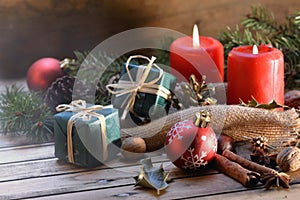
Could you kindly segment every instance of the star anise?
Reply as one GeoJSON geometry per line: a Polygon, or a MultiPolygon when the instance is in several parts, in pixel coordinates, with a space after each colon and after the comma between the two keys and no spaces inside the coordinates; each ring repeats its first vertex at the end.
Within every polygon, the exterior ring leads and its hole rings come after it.
{"type": "Polygon", "coordinates": [[[281,172],[278,172],[274,170],[272,172],[266,173],[262,175],[261,182],[264,183],[264,187],[267,189],[269,189],[273,187],[280,188],[278,187],[289,188],[290,176],[285,173],[281,172]]]}
{"type": "Polygon", "coordinates": [[[277,166],[276,161],[276,159],[277,153],[272,153],[271,154],[270,149],[273,149],[273,147],[269,145],[268,146],[267,139],[263,137],[255,137],[257,138],[252,138],[251,142],[252,146],[252,152],[250,155],[250,157],[252,161],[264,166],[274,168],[277,166]]]}
{"type": "Polygon", "coordinates": [[[254,150],[250,155],[251,160],[254,162],[258,163],[258,164],[266,166],[266,167],[275,168],[277,165],[276,161],[277,153],[267,153],[263,151],[259,150],[254,150]]]}

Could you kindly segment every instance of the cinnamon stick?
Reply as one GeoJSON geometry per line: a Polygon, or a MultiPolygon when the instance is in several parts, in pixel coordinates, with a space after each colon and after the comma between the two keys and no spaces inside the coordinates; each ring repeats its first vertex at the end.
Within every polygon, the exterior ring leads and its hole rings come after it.
{"type": "Polygon", "coordinates": [[[244,158],[228,150],[224,150],[222,155],[232,161],[237,163],[250,170],[252,170],[261,174],[266,173],[271,173],[276,170],[264,166],[251,161],[244,158]]]}
{"type": "Polygon", "coordinates": [[[221,155],[217,154],[215,158],[215,162],[217,170],[218,170],[236,180],[242,184],[246,187],[252,187],[256,185],[259,182],[260,176],[261,175],[256,172],[254,172],[244,168],[240,165],[234,162],[233,162],[221,155]]]}
{"type": "Polygon", "coordinates": [[[222,154],[225,157],[232,161],[237,163],[243,167],[256,172],[260,174],[262,179],[261,180],[265,185],[266,188],[277,187],[277,188],[281,186],[285,188],[289,188],[290,177],[286,173],[280,172],[280,173],[275,170],[256,163],[246,159],[228,150],[224,150],[222,154]]]}

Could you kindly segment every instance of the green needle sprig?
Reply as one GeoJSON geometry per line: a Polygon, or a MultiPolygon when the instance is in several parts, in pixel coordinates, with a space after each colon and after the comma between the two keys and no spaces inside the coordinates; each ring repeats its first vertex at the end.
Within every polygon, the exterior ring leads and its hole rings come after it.
{"type": "Polygon", "coordinates": [[[300,11],[293,14],[288,15],[284,23],[278,23],[272,13],[264,7],[259,6],[255,7],[252,7],[251,12],[235,26],[235,29],[228,28],[220,33],[219,39],[224,46],[224,53],[226,64],[228,55],[232,48],[243,45],[250,45],[269,44],[276,48],[280,49],[284,53],[285,69],[285,85],[286,89],[300,88],[300,18],[300,11]]]}
{"type": "Polygon", "coordinates": [[[32,139],[32,142],[43,142],[51,140],[53,138],[53,134],[51,128],[51,122],[53,117],[48,107],[44,102],[42,97],[39,93],[26,91],[21,87],[15,85],[9,86],[11,87],[6,87],[6,91],[0,95],[0,129],[4,135],[10,134],[19,135],[25,135],[32,139]]]}

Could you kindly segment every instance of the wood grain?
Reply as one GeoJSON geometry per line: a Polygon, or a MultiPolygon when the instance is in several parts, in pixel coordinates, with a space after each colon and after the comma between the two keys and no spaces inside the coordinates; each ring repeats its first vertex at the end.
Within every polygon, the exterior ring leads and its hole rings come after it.
{"type": "Polygon", "coordinates": [[[260,4],[273,11],[278,21],[283,21],[286,15],[294,12],[300,9],[300,2],[297,0],[280,1],[276,0],[255,0],[251,1],[229,0],[214,0],[206,1],[192,0],[184,2],[177,0],[164,1],[156,0],[118,0],[114,1],[106,0],[66,0],[62,1],[52,0],[1,0],[0,5],[0,78],[24,77],[29,66],[38,58],[47,56],[62,59],[66,57],[73,57],[73,51],[77,49],[84,50],[90,50],[107,38],[120,32],[133,28],[149,26],[169,28],[187,34],[191,34],[191,30],[194,23],[200,24],[200,31],[202,35],[217,37],[220,31],[225,29],[227,25],[232,27],[249,12],[251,5],[255,5],[260,4]]]}
{"type": "MultiPolygon", "coordinates": [[[[134,190],[134,182],[133,176],[137,175],[140,169],[139,167],[126,167],[123,172],[112,169],[71,174],[30,179],[26,179],[1,183],[0,184],[0,194],[5,194],[4,197],[12,199],[23,198],[47,196],[50,195],[73,193],[77,196],[81,196],[86,198],[85,193],[88,194],[94,190],[98,190],[97,197],[114,199],[114,197],[122,196],[123,194],[134,190]],[[82,191],[82,195],[77,193],[82,191]],[[11,188],[15,188],[15,190],[11,190],[11,188]]],[[[207,195],[218,191],[221,192],[226,192],[244,188],[240,184],[222,174],[218,174],[199,176],[195,176],[186,178],[184,174],[181,173],[182,176],[177,175],[178,179],[171,183],[165,195],[160,196],[164,199],[169,199],[172,197],[187,197],[199,194],[203,194],[207,195]],[[212,187],[212,181],[214,182],[212,187]]],[[[141,190],[139,189],[137,194],[130,198],[147,198],[152,195],[156,196],[156,192],[152,190],[141,190]]]]}
{"type": "MultiPolygon", "coordinates": [[[[261,200],[268,200],[272,199],[276,200],[283,199],[298,199],[299,194],[300,190],[300,185],[295,185],[292,192],[289,190],[281,190],[274,192],[273,190],[267,191],[265,189],[247,190],[241,189],[231,193],[219,192],[221,193],[216,193],[212,195],[207,195],[207,193],[200,193],[194,194],[195,192],[192,193],[193,196],[185,198],[186,199],[197,199],[214,200],[218,199],[227,200],[246,200],[250,199],[261,200]]],[[[72,200],[74,199],[79,200],[83,200],[87,199],[92,200],[97,200],[105,196],[108,199],[134,199],[138,200],[151,199],[168,199],[164,196],[166,193],[161,195],[160,197],[156,197],[155,194],[148,190],[144,191],[138,189],[134,189],[129,186],[121,188],[116,188],[109,191],[114,191],[109,194],[105,194],[105,190],[98,191],[100,190],[91,191],[88,193],[83,193],[81,192],[54,196],[46,197],[33,198],[32,200],[38,199],[41,200],[53,200],[57,199],[72,200]]],[[[168,195],[169,199],[179,199],[183,196],[182,195],[178,196],[174,196],[172,198],[168,195]]],[[[172,185],[171,187],[167,189],[167,193],[172,193],[171,189],[172,185]]],[[[186,189],[190,192],[189,188],[185,187],[181,189],[186,189]]]]}
{"type": "Polygon", "coordinates": [[[279,190],[275,192],[272,190],[267,190],[263,189],[255,190],[241,191],[232,193],[220,194],[212,196],[209,196],[204,199],[209,200],[213,200],[217,199],[228,200],[247,200],[251,199],[260,200],[271,200],[269,199],[275,200],[290,199],[294,200],[299,199],[300,186],[299,184],[297,185],[293,185],[291,189],[289,190],[279,190]]]}
{"type": "Polygon", "coordinates": [[[51,157],[53,149],[53,144],[47,144],[43,145],[37,145],[23,146],[15,148],[0,148],[1,157],[6,154],[13,157],[0,164],[0,199],[22,199],[26,198],[35,199],[62,199],[66,200],[71,199],[97,199],[101,198],[110,199],[178,199],[182,198],[191,199],[197,199],[201,198],[208,199],[253,199],[263,199],[279,197],[295,197],[300,188],[300,172],[294,172],[290,175],[294,178],[290,190],[275,190],[265,191],[261,185],[255,188],[248,190],[239,183],[232,179],[214,170],[208,169],[195,172],[185,172],[175,167],[162,152],[154,152],[151,156],[155,166],[159,166],[162,162],[166,171],[170,172],[170,176],[173,180],[167,189],[158,197],[154,190],[142,188],[135,188],[133,176],[137,175],[141,169],[141,164],[138,162],[128,162],[119,157],[103,166],[93,169],[88,169],[78,168],[72,165],[58,162],[56,158],[51,157]],[[22,155],[25,158],[21,159],[22,155]]]}
{"type": "Polygon", "coordinates": [[[13,163],[25,161],[43,159],[54,158],[54,148],[53,143],[45,143],[47,144],[35,145],[31,145],[15,147],[1,148],[0,149],[0,166],[3,164],[13,163]]]}
{"type": "MultiPolygon", "coordinates": [[[[106,164],[92,169],[81,168],[71,164],[66,163],[61,161],[56,158],[49,158],[45,159],[33,160],[4,164],[0,165],[1,176],[0,177],[0,182],[9,182],[7,181],[26,179],[43,177],[61,175],[76,173],[83,172],[105,170],[111,168],[118,169],[122,170],[122,168],[132,166],[139,166],[141,165],[139,161],[131,162],[119,162],[123,159],[119,154],[118,157],[113,160],[106,162],[106,164]]],[[[151,155],[152,161],[154,163],[168,162],[168,159],[164,156],[159,156],[151,155]]]]}

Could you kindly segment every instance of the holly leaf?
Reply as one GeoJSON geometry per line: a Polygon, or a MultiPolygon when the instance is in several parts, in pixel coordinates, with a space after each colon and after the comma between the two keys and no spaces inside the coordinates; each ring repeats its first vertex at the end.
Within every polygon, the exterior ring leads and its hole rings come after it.
{"type": "Polygon", "coordinates": [[[273,99],[272,101],[267,104],[260,104],[252,95],[252,99],[247,103],[249,104],[247,104],[240,99],[240,105],[243,106],[256,108],[260,108],[270,110],[278,108],[283,108],[285,109],[290,107],[283,105],[282,105],[278,103],[273,99]]]}
{"type": "Polygon", "coordinates": [[[141,162],[143,165],[141,172],[136,176],[134,178],[136,182],[135,186],[138,186],[150,188],[157,190],[157,195],[159,195],[161,190],[163,190],[167,188],[168,187],[168,183],[167,182],[169,179],[169,173],[166,173],[164,170],[162,164],[159,168],[155,168],[152,164],[151,158],[147,158],[142,160],[141,161],[141,162]]]}
{"type": "Polygon", "coordinates": [[[251,102],[250,100],[248,103],[248,107],[252,107],[257,108],[255,107],[259,106],[259,104],[257,100],[252,96],[251,102]]]}

